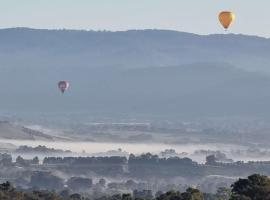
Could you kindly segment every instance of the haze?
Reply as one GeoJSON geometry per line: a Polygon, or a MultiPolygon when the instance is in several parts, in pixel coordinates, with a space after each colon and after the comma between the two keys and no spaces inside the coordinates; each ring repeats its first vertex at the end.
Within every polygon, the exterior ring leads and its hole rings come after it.
{"type": "Polygon", "coordinates": [[[269,31],[270,21],[265,19],[270,17],[269,9],[270,3],[268,0],[260,0],[259,3],[249,0],[206,0],[202,1],[194,0],[171,0],[167,1],[163,0],[110,0],[80,0],[76,1],[70,0],[27,0],[23,1],[17,0],[2,0],[0,6],[0,28],[19,27],[25,27],[55,29],[64,29],[105,30],[111,30],[115,31],[119,30],[140,29],[168,29],[202,34],[221,33],[225,32],[217,22],[217,16],[220,11],[225,10],[233,10],[237,15],[237,20],[230,30],[230,32],[269,37],[270,35],[269,31]]]}
{"type": "Polygon", "coordinates": [[[270,145],[270,62],[269,1],[219,0],[135,0],[3,0],[0,4],[0,184],[0,199],[22,199],[30,195],[32,199],[58,199],[125,200],[212,199],[232,200],[249,195],[257,195],[244,199],[263,199],[270,196],[270,145]],[[239,178],[248,176],[250,180],[232,184],[239,178]],[[253,188],[257,191],[238,195],[234,193],[249,191],[253,188]],[[218,20],[218,13],[225,10],[234,12],[222,12],[218,20]]]}

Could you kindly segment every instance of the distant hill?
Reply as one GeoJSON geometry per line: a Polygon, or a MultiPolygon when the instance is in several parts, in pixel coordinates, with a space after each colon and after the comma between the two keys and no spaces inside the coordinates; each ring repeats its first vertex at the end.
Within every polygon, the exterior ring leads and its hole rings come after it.
{"type": "Polygon", "coordinates": [[[81,67],[87,68],[102,67],[109,67],[114,66],[127,68],[142,67],[175,66],[200,62],[219,62],[228,63],[240,68],[264,71],[270,72],[269,66],[270,62],[270,39],[252,36],[228,34],[222,35],[210,35],[204,36],[181,32],[161,30],[135,30],[118,32],[98,31],[100,32],[88,31],[62,30],[37,30],[24,28],[0,29],[0,65],[3,67],[36,67],[34,68],[49,67],[58,70],[69,68],[77,69],[81,67]]]}
{"type": "Polygon", "coordinates": [[[54,138],[50,136],[38,131],[23,127],[24,126],[15,125],[11,123],[4,121],[0,121],[0,139],[4,139],[27,140],[47,140],[52,141],[53,139],[54,138]]]}
{"type": "Polygon", "coordinates": [[[213,35],[203,36],[172,31],[152,30],[117,32],[74,31],[70,30],[36,30],[21,28],[0,30],[0,110],[15,113],[23,112],[58,113],[83,113],[117,116],[121,115],[130,116],[137,114],[142,115],[187,116],[194,117],[244,115],[261,115],[270,117],[270,110],[270,39],[251,36],[229,34],[225,35],[213,35]],[[61,79],[70,81],[71,85],[70,90],[62,96],[57,89],[56,83],[61,79]]]}

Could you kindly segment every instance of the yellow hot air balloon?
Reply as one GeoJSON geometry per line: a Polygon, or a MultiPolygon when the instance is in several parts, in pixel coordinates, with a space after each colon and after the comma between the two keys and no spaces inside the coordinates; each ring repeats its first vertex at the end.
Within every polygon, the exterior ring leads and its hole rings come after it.
{"type": "Polygon", "coordinates": [[[225,29],[226,30],[228,29],[231,24],[232,24],[235,19],[235,14],[232,12],[228,11],[224,11],[220,13],[219,16],[219,20],[222,25],[225,29]]]}

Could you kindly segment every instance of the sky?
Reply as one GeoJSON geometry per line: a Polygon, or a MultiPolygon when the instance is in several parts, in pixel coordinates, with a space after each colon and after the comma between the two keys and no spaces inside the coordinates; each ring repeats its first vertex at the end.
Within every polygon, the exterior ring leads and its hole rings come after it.
{"type": "Polygon", "coordinates": [[[270,37],[270,0],[168,0],[0,0],[0,28],[21,27],[48,29],[73,29],[96,30],[109,30],[113,31],[135,29],[165,29],[204,34],[225,33],[219,22],[217,17],[219,12],[225,10],[233,11],[236,15],[236,21],[228,32],[270,37]]]}

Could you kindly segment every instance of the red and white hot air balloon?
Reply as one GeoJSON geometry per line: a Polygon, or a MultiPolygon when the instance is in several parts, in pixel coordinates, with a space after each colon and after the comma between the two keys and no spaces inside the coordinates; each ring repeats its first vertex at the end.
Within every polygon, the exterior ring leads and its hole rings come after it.
{"type": "Polygon", "coordinates": [[[69,87],[69,82],[67,81],[59,81],[58,83],[58,87],[61,92],[64,93],[69,87]]]}

